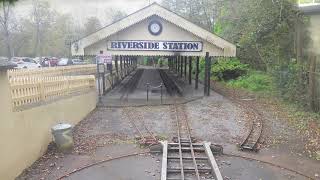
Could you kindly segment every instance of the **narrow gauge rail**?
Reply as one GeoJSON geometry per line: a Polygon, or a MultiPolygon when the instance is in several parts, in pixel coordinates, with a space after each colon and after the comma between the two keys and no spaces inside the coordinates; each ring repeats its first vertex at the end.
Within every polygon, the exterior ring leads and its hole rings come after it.
{"type": "Polygon", "coordinates": [[[136,88],[138,84],[138,82],[140,79],[144,71],[144,69],[138,69],[132,76],[123,86],[124,87],[121,87],[120,91],[122,94],[120,98],[122,100],[126,100],[127,102],[128,98],[128,95],[133,92],[136,88]]]}
{"type": "Polygon", "coordinates": [[[243,102],[246,99],[239,99],[236,97],[228,97],[222,90],[216,89],[211,89],[221,94],[225,97],[229,99],[233,102],[242,106],[245,110],[246,108],[247,112],[253,116],[253,118],[250,123],[250,128],[248,133],[243,140],[239,145],[239,149],[242,150],[256,151],[256,153],[259,149],[258,145],[260,141],[262,135],[263,127],[263,122],[262,115],[253,105],[249,105],[243,102]]]}
{"type": "Polygon", "coordinates": [[[164,84],[166,88],[168,93],[172,96],[174,95],[178,95],[181,96],[183,92],[182,91],[182,90],[176,83],[172,78],[170,78],[166,71],[162,69],[157,70],[159,71],[160,76],[163,81],[164,84]]]}
{"type": "MultiPolygon", "coordinates": [[[[250,129],[245,139],[241,142],[240,147],[241,150],[249,150],[258,152],[257,151],[259,150],[258,145],[259,142],[262,134],[263,125],[262,118],[262,114],[255,108],[251,106],[246,109],[251,109],[251,111],[250,112],[253,117],[252,121],[251,122],[250,129]]],[[[245,106],[243,103],[239,102],[240,105],[245,106]]]]}
{"type": "Polygon", "coordinates": [[[175,104],[171,109],[172,113],[171,113],[176,121],[177,131],[177,137],[175,143],[164,143],[163,158],[162,165],[161,180],[188,180],[194,179],[198,180],[203,179],[210,179],[221,180],[223,179],[220,172],[212,153],[210,147],[210,143],[195,143],[191,135],[191,130],[187,118],[184,105],[179,105],[179,106],[175,104]]]}
{"type": "MultiPolygon", "coordinates": [[[[143,116],[136,111],[131,107],[128,106],[123,108],[123,112],[128,119],[139,135],[140,139],[139,140],[139,144],[149,146],[154,144],[158,144],[158,140],[145,124],[144,119],[143,121],[143,116]]],[[[136,87],[138,82],[142,75],[144,70],[142,69],[138,69],[135,73],[129,80],[121,89],[122,95],[120,99],[126,102],[128,101],[128,97],[129,93],[133,92],[136,87]]]]}
{"type": "Polygon", "coordinates": [[[123,112],[128,119],[139,135],[140,139],[139,140],[139,144],[142,145],[148,146],[156,144],[158,144],[158,140],[156,137],[145,124],[144,119],[143,121],[143,116],[136,111],[131,107],[125,107],[124,109],[123,107],[123,112]]]}

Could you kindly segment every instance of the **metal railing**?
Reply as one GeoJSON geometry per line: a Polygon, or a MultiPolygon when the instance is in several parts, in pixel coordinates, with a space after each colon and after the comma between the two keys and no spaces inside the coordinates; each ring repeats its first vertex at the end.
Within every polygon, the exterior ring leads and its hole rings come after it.
{"type": "Polygon", "coordinates": [[[163,102],[163,83],[162,83],[158,86],[151,86],[150,83],[146,83],[147,91],[146,98],[148,103],[149,99],[149,91],[151,90],[152,91],[154,89],[159,89],[160,87],[160,95],[161,105],[163,102]]]}

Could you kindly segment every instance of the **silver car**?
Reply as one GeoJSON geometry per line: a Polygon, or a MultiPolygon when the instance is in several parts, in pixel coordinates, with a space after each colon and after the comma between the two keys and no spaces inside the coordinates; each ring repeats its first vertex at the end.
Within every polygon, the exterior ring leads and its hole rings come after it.
{"type": "Polygon", "coordinates": [[[23,68],[28,69],[33,69],[40,68],[41,66],[40,64],[35,61],[31,58],[25,57],[21,58],[13,58],[12,61],[14,63],[18,66],[14,68],[21,69],[23,68]]]}

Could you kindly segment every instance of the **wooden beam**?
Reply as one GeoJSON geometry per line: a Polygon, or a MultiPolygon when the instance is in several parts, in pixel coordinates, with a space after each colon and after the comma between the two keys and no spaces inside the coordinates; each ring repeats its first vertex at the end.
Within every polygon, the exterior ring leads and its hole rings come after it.
{"type": "Polygon", "coordinates": [[[166,141],[165,141],[161,142],[161,143],[163,147],[162,165],[161,174],[161,180],[166,180],[167,178],[167,165],[168,149],[168,142],[166,141]]]}
{"type": "Polygon", "coordinates": [[[185,81],[187,78],[187,58],[189,57],[185,56],[184,59],[184,75],[185,81]]]}
{"type": "Polygon", "coordinates": [[[207,88],[208,88],[207,92],[207,96],[210,96],[211,86],[211,57],[209,57],[208,60],[208,79],[207,88]]]}
{"type": "Polygon", "coordinates": [[[213,155],[210,147],[211,143],[209,142],[204,142],[205,151],[209,159],[209,162],[211,166],[213,172],[212,172],[217,180],[223,180],[223,178],[220,171],[215,159],[213,155]]]}
{"type": "Polygon", "coordinates": [[[189,59],[189,75],[188,73],[189,77],[189,85],[193,84],[192,83],[192,56],[190,56],[189,59]]]}
{"type": "Polygon", "coordinates": [[[123,77],[123,63],[122,62],[123,58],[120,54],[120,69],[121,75],[120,73],[121,80],[123,77]]]}
{"type": "Polygon", "coordinates": [[[208,75],[209,68],[208,65],[209,67],[208,61],[209,63],[209,52],[206,52],[205,61],[205,71],[204,86],[204,96],[207,96],[208,92],[208,78],[209,80],[208,75]]]}
{"type": "Polygon", "coordinates": [[[115,58],[115,66],[117,77],[119,77],[119,73],[118,62],[118,57],[120,56],[116,55],[115,58]]]}
{"type": "Polygon", "coordinates": [[[180,69],[179,70],[180,65],[180,61],[179,56],[176,57],[177,61],[177,65],[176,63],[177,69],[177,70],[176,74],[179,75],[180,69]]]}
{"type": "Polygon", "coordinates": [[[183,58],[181,55],[179,59],[180,59],[180,77],[183,77],[183,58]]]}
{"type": "Polygon", "coordinates": [[[195,80],[195,89],[198,89],[199,77],[199,62],[200,58],[198,55],[196,58],[196,72],[195,77],[196,75],[195,80]]]}

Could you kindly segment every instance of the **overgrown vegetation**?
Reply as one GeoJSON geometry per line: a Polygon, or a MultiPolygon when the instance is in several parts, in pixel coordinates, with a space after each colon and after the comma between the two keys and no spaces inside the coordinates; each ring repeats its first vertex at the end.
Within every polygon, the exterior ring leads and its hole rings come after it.
{"type": "MultiPolygon", "coordinates": [[[[261,1],[251,0],[203,0],[199,2],[190,0],[164,0],[164,4],[173,11],[191,20],[197,24],[237,45],[237,56],[240,62],[249,66],[244,66],[233,60],[221,61],[213,64],[212,71],[212,79],[221,81],[229,87],[236,88],[243,88],[258,93],[268,94],[271,99],[279,100],[280,104],[284,106],[282,113],[287,114],[285,119],[291,119],[293,125],[297,127],[309,140],[305,149],[317,159],[320,159],[319,143],[320,131],[319,113],[320,109],[319,97],[320,81],[320,72],[316,68],[317,62],[309,48],[309,38],[310,32],[306,31],[309,24],[309,18],[297,9],[296,0],[265,0],[261,1]]],[[[200,60],[200,79],[204,80],[204,59],[200,60]]]]}
{"type": "MultiPolygon", "coordinates": [[[[247,65],[253,71],[243,77],[236,78],[247,73],[246,66],[242,66],[239,62],[233,59],[226,61],[219,60],[212,69],[213,80],[226,81],[233,79],[229,84],[233,86],[246,88],[256,91],[264,89],[271,89],[277,93],[273,94],[287,101],[296,103],[301,107],[310,110],[319,111],[319,103],[312,104],[309,100],[316,99],[315,95],[309,93],[313,91],[317,92],[320,87],[316,85],[311,87],[309,70],[314,66],[310,60],[311,55],[308,49],[309,37],[304,36],[310,34],[304,27],[308,27],[309,22],[307,17],[297,9],[296,0],[279,0],[275,1],[267,0],[263,1],[249,0],[218,0],[212,1],[208,0],[204,0],[200,3],[196,3],[190,0],[165,0],[164,4],[174,11],[224,38],[237,45],[237,56],[240,62],[247,65]],[[269,88],[265,83],[269,84],[273,80],[272,84],[273,88],[269,88]],[[260,85],[255,83],[263,83],[260,85]]],[[[203,59],[201,62],[201,69],[203,70],[204,64],[203,59]]],[[[204,78],[204,73],[200,72],[200,78],[204,78]]],[[[319,74],[316,78],[320,78],[319,74]]]]}
{"type": "Polygon", "coordinates": [[[273,79],[270,75],[268,75],[261,71],[250,71],[249,73],[236,79],[231,80],[226,84],[232,87],[238,88],[242,88],[255,92],[272,93],[274,88],[273,79]]]}
{"type": "Polygon", "coordinates": [[[213,78],[219,80],[228,80],[235,79],[242,75],[246,74],[248,70],[248,65],[246,64],[242,64],[239,60],[235,58],[227,59],[223,58],[219,58],[213,65],[211,69],[212,77],[213,78]]]}

